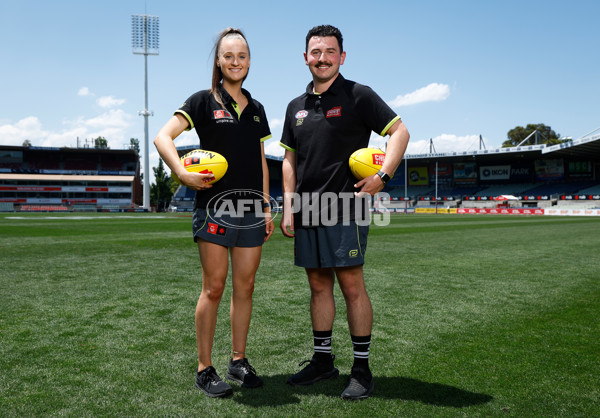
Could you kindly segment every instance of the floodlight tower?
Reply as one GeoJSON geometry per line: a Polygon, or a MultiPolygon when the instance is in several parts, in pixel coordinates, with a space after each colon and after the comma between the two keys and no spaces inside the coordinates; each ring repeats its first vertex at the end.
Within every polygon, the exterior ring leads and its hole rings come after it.
{"type": "Polygon", "coordinates": [[[144,116],[144,131],[145,135],[144,144],[144,174],[143,197],[143,207],[150,210],[150,178],[149,155],[148,120],[148,116],[153,116],[153,112],[148,109],[148,66],[147,61],[148,55],[159,55],[159,17],[147,15],[143,15],[132,15],[132,42],[133,54],[137,54],[144,55],[145,75],[145,102],[144,110],[138,112],[139,115],[144,116]]]}

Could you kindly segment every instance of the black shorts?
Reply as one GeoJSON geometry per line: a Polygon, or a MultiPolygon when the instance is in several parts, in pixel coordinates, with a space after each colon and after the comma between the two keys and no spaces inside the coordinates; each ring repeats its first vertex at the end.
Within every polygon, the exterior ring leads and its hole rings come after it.
{"type": "Polygon", "coordinates": [[[193,230],[194,242],[200,239],[227,247],[256,247],[264,244],[266,233],[265,223],[264,219],[252,212],[247,212],[242,216],[231,216],[227,214],[222,214],[217,218],[214,209],[196,209],[193,214],[193,230]]]}
{"type": "Polygon", "coordinates": [[[326,268],[355,266],[364,264],[364,255],[366,250],[369,225],[362,226],[352,222],[350,225],[339,224],[332,226],[322,226],[311,228],[296,228],[295,233],[295,266],[310,268],[326,268]]]}

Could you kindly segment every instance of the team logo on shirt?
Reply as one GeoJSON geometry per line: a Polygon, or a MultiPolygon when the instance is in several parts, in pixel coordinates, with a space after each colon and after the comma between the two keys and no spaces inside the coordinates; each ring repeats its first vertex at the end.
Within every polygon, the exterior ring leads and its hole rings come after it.
{"type": "Polygon", "coordinates": [[[215,110],[214,112],[213,110],[214,118],[215,119],[225,119],[223,118],[229,119],[233,119],[231,113],[226,110],[215,110]]]}
{"type": "Polygon", "coordinates": [[[306,118],[308,115],[308,111],[304,110],[299,110],[295,115],[295,117],[297,120],[296,126],[299,126],[303,124],[304,118],[306,118]]]}
{"type": "Polygon", "coordinates": [[[326,118],[337,117],[341,117],[341,110],[342,110],[341,106],[339,106],[331,109],[326,112],[326,118]]]}

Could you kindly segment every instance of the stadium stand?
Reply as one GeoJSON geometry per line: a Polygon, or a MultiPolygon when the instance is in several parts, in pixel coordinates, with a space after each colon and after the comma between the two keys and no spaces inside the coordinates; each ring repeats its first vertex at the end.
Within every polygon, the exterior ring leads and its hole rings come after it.
{"type": "Polygon", "coordinates": [[[534,183],[520,183],[515,184],[511,184],[493,185],[480,190],[473,194],[475,196],[489,196],[512,195],[519,196],[519,195],[536,186],[534,183]]]}
{"type": "MultiPolygon", "coordinates": [[[[564,204],[572,197],[571,205],[600,206],[600,136],[592,146],[593,153],[586,147],[579,153],[556,151],[557,155],[542,156],[541,152],[545,146],[535,146],[527,147],[526,152],[506,149],[468,154],[406,156],[395,174],[393,183],[383,190],[391,196],[390,207],[431,207],[436,205],[436,182],[434,169],[436,160],[442,161],[445,166],[444,177],[439,179],[437,187],[438,204],[447,207],[496,207],[500,204],[493,198],[502,195],[515,195],[521,200],[503,204],[513,207],[545,207],[564,204]],[[505,177],[497,181],[490,181],[483,178],[486,170],[492,172],[495,167],[505,171],[505,177]],[[418,178],[422,184],[411,184],[412,179],[405,179],[405,174],[415,167],[424,178],[418,178]],[[598,197],[598,202],[575,202],[577,192],[598,197]],[[583,167],[589,167],[588,171],[574,173],[570,171],[572,163],[580,163],[583,159],[583,167]],[[567,201],[561,201],[558,196],[566,196],[567,201]],[[465,169],[468,164],[472,165],[469,170],[465,169]],[[466,172],[470,178],[462,177],[466,172]],[[408,164],[408,169],[404,168],[404,164],[408,164]]],[[[281,199],[281,158],[267,158],[271,180],[270,188],[272,197],[281,199]]],[[[184,187],[180,187],[175,194],[171,203],[171,210],[182,211],[191,211],[193,207],[194,192],[184,187]]],[[[181,155],[189,149],[178,150],[181,155]]]]}
{"type": "Polygon", "coordinates": [[[12,204],[14,210],[35,211],[96,210],[107,204],[123,210],[130,210],[142,204],[142,189],[139,157],[134,150],[118,150],[87,148],[69,148],[0,146],[0,203],[12,204]]]}
{"type": "Polygon", "coordinates": [[[595,194],[600,194],[600,184],[595,184],[597,185],[593,185],[580,190],[579,189],[579,193],[586,194],[594,195],[595,194]]]}
{"type": "Polygon", "coordinates": [[[14,204],[11,202],[0,202],[0,212],[13,212],[15,211],[14,204]]]}
{"type": "Polygon", "coordinates": [[[68,207],[60,205],[20,205],[20,211],[27,212],[65,212],[69,210],[68,207]]]}

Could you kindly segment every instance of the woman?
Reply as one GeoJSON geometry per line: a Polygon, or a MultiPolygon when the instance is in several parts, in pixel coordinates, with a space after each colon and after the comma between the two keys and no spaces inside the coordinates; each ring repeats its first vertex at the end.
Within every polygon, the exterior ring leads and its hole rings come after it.
{"type": "Polygon", "coordinates": [[[230,312],[233,354],[225,377],[252,389],[263,384],[245,356],[247,336],[250,322],[255,275],[259,265],[263,243],[268,240],[274,229],[269,206],[269,178],[263,142],[271,137],[264,109],[242,86],[250,67],[250,51],[245,37],[239,29],[228,28],[221,33],[215,45],[212,88],[195,93],[181,106],[159,132],[154,142],[162,158],[184,185],[196,191],[193,219],[194,239],[197,243],[202,267],[202,288],[195,315],[199,366],[195,385],[209,397],[223,397],[233,394],[232,387],[220,379],[212,365],[211,354],[216,325],[218,307],[222,296],[231,258],[233,289],[230,312]],[[211,179],[211,174],[189,173],[182,166],[173,140],[184,131],[194,128],[198,134],[201,148],[219,153],[228,160],[228,171],[222,179],[212,185],[206,183],[211,179]],[[261,199],[257,205],[265,212],[258,214],[248,211],[232,213],[215,207],[220,203],[229,203],[223,207],[249,209],[248,205],[236,205],[238,200],[247,200],[249,196],[261,199]]]}

